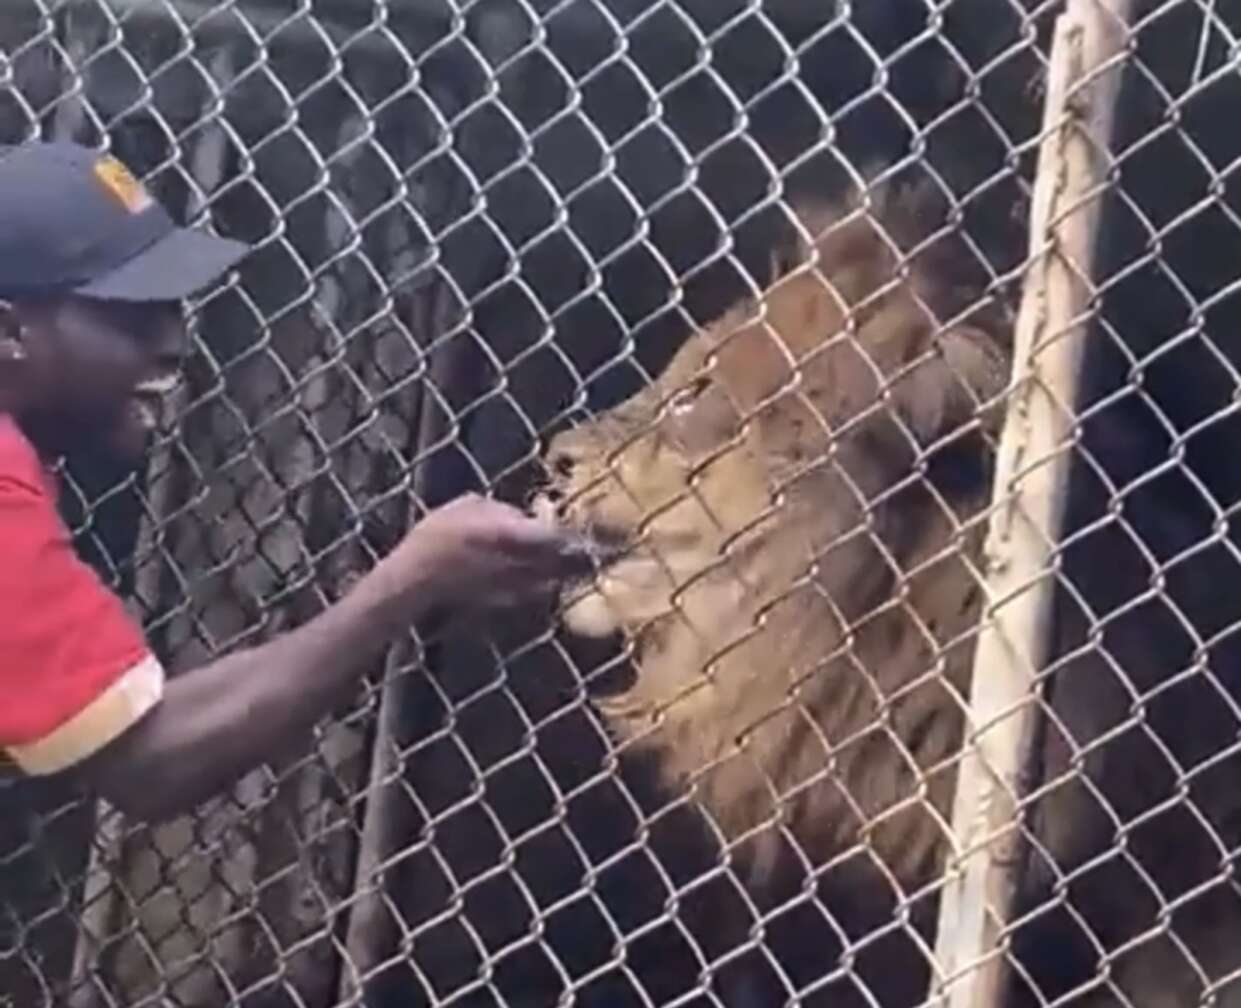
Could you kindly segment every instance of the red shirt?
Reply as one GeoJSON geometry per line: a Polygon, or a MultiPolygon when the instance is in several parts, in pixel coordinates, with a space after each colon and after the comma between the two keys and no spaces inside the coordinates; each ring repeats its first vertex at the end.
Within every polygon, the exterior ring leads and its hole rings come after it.
{"type": "Polygon", "coordinates": [[[163,671],[149,650],[140,629],[91,568],[78,558],[57,508],[55,483],[30,443],[10,418],[0,413],[0,746],[29,774],[53,773],[85,759],[131,726],[157,703],[162,693],[163,671]]]}

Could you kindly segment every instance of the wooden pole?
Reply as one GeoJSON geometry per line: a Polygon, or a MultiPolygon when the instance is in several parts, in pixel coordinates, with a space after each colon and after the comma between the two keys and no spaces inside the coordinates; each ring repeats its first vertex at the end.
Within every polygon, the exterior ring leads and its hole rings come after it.
{"type": "Polygon", "coordinates": [[[1049,68],[1041,145],[1031,209],[1029,265],[1014,336],[1013,383],[999,447],[985,556],[987,599],[976,650],[962,759],[952,819],[953,843],[945,868],[930,1001],[946,1008],[999,1008],[1008,979],[1007,929],[1019,880],[1021,776],[1032,752],[1038,722],[1036,686],[1047,656],[1055,584],[1053,564],[1070,472],[1080,365],[1095,301],[1091,277],[1102,206],[1113,164],[1109,152],[1133,2],[1129,0],[1069,0],[1056,24],[1049,68]]]}

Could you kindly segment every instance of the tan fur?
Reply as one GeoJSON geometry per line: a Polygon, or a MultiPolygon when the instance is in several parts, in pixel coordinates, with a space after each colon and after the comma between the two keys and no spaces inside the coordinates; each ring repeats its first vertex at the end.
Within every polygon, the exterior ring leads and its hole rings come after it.
{"type": "MultiPolygon", "coordinates": [[[[866,212],[846,207],[799,207],[798,219],[816,238],[757,301],[738,306],[688,341],[653,385],[597,420],[556,436],[546,452],[566,520],[603,536],[622,535],[641,544],[565,601],[568,629],[591,637],[623,632],[630,640],[636,674],[629,689],[599,703],[626,747],[655,754],[664,779],[678,787],[690,785],[759,890],[789,869],[780,830],[788,830],[814,865],[837,864],[848,883],[877,905],[927,886],[941,865],[980,598],[978,563],[987,480],[967,481],[963,491],[944,490],[927,478],[928,449],[960,440],[966,457],[984,458],[997,417],[980,406],[995,399],[1007,382],[1007,329],[988,313],[957,317],[972,298],[954,290],[931,251],[907,256],[931,221],[917,195],[866,212]]],[[[1066,789],[1042,813],[1047,841],[1068,857],[1079,843],[1073,823],[1099,835],[1110,829],[1080,790],[1066,789]]],[[[1063,770],[1070,754],[1052,742],[1049,757],[1063,770]]]]}
{"type": "Polygon", "coordinates": [[[970,422],[977,399],[995,395],[1005,378],[999,346],[981,329],[958,327],[943,332],[914,294],[922,280],[890,284],[895,258],[867,213],[839,219],[828,209],[814,208],[800,215],[813,231],[832,223],[815,263],[779,278],[762,302],[739,306],[686,345],[655,384],[609,416],[556,438],[549,455],[573,459],[568,513],[578,524],[642,532],[642,559],[623,561],[602,576],[599,589],[567,610],[568,627],[591,635],[623,628],[634,636],[639,673],[632,689],[608,706],[614,724],[636,746],[658,749],[666,774],[697,785],[700,798],[731,839],[781,816],[808,849],[839,852],[864,839],[903,884],[924,879],[935,854],[938,830],[928,827],[927,810],[946,807],[950,777],[942,771],[958,740],[960,722],[939,712],[956,706],[944,686],[962,689],[969,669],[968,635],[976,617],[978,591],[962,555],[975,554],[979,529],[968,524],[982,500],[971,499],[955,510],[917,482],[867,514],[861,503],[888,487],[888,472],[874,461],[876,449],[895,465],[913,454],[904,425],[927,443],[970,422]],[[943,380],[949,365],[961,372],[961,382],[943,380]],[[899,509],[901,528],[884,527],[899,509]]]}

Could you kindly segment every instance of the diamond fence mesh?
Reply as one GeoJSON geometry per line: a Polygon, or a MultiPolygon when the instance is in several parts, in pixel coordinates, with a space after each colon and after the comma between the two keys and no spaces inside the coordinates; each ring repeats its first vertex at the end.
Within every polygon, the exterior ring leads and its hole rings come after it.
{"type": "Polygon", "coordinates": [[[1093,262],[1067,262],[1079,285],[1076,317],[1023,290],[1045,253],[1030,228],[1053,26],[1063,4],[1036,0],[476,0],[6,0],[0,9],[0,134],[110,144],[179,215],[255,244],[240,273],[194,306],[194,344],[170,425],[141,474],[74,457],[63,466],[66,516],[83,551],[132,605],[173,673],[301,623],[332,601],[427,509],[470,489],[550,510],[594,536],[610,559],[592,582],[479,627],[419,627],[309,740],[192,815],[158,825],[133,822],[57,780],[0,779],[0,1005],[35,1006],[915,1005],[939,995],[943,948],[966,978],[1002,958],[1005,1000],[1026,1004],[1241,1005],[1241,898],[1233,874],[1241,823],[1237,554],[1238,310],[1241,11],[1215,0],[1146,0],[1129,11],[1113,137],[1094,139],[1103,182],[1084,197],[1102,208],[1093,262]],[[1012,898],[989,909],[995,949],[976,945],[966,904],[944,914],[939,896],[964,850],[952,799],[971,706],[1007,673],[973,659],[1003,565],[1009,580],[1051,601],[1024,712],[1032,728],[1010,786],[1020,841],[986,870],[1007,880],[1012,898]],[[1067,437],[1000,470],[1013,481],[1054,463],[1064,527],[1030,557],[983,548],[989,522],[1021,498],[992,488],[997,448],[1024,424],[1013,332],[1037,314],[1046,347],[1084,330],[1082,365],[1058,400],[1067,437]]]}

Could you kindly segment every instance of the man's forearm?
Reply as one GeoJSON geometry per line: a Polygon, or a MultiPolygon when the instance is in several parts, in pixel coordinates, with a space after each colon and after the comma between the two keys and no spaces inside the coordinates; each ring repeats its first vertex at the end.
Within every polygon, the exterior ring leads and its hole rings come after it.
{"type": "Polygon", "coordinates": [[[81,768],[88,781],[125,812],[144,818],[161,818],[187,809],[234,783],[251,768],[278,754],[345,698],[391,640],[427,612],[430,585],[399,588],[382,563],[337,604],[308,623],[264,645],[235,653],[170,679],[163,700],[150,714],[81,768]]]}

